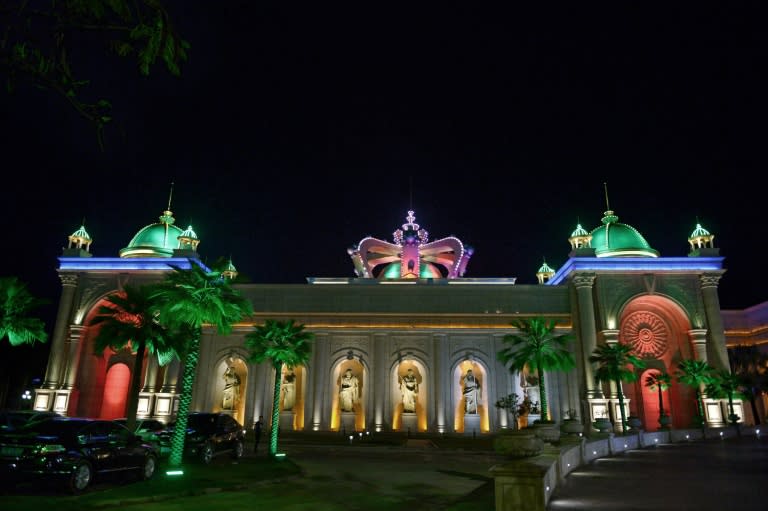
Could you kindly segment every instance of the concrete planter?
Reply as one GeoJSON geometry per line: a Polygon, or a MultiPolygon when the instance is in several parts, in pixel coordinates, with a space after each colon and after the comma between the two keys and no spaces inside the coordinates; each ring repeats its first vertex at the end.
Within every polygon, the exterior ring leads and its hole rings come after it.
{"type": "Polygon", "coordinates": [[[613,426],[608,418],[597,418],[593,423],[593,427],[601,433],[608,433],[612,430],[613,426]]]}
{"type": "Polygon", "coordinates": [[[567,419],[562,422],[560,427],[560,431],[565,434],[570,435],[577,435],[584,432],[584,427],[578,419],[567,419]]]}
{"type": "Polygon", "coordinates": [[[500,432],[494,441],[494,450],[499,453],[514,458],[525,458],[539,455],[543,447],[543,442],[536,434],[533,428],[527,428],[523,430],[507,431],[500,432]]]}
{"type": "Polygon", "coordinates": [[[561,433],[560,429],[556,423],[543,423],[539,422],[534,424],[532,428],[534,432],[542,441],[550,443],[555,443],[560,439],[561,433]]]}

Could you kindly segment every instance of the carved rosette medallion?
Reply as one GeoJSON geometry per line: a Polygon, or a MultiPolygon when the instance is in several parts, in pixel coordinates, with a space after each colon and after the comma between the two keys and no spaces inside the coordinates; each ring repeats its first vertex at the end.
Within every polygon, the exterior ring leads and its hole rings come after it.
{"type": "Polygon", "coordinates": [[[624,319],[622,326],[621,337],[624,341],[632,346],[635,353],[642,358],[659,358],[667,351],[667,340],[669,336],[668,328],[664,321],[657,315],[650,312],[643,311],[639,311],[631,314],[624,319]]]}

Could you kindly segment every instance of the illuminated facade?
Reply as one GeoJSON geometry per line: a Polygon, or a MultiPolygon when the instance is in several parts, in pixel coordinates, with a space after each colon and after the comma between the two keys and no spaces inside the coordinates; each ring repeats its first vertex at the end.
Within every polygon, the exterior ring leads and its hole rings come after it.
{"type": "MultiPolygon", "coordinates": [[[[629,343],[647,363],[637,383],[624,385],[626,413],[639,416],[647,429],[658,429],[658,395],[641,384],[651,372],[673,372],[679,360],[697,358],[723,370],[728,367],[726,340],[742,336],[756,343],[768,338],[766,310],[721,312],[716,288],[725,271],[711,235],[698,225],[691,237],[691,252],[685,257],[661,257],[635,228],[618,222],[618,216],[607,210],[600,225],[589,233],[579,225],[566,240],[572,245],[569,260],[556,271],[544,263],[537,273],[539,285],[517,285],[514,278],[464,278],[472,250],[453,236],[431,242],[411,211],[391,242],[369,237],[348,250],[356,278],[308,278],[308,284],[235,284],[236,288],[252,302],[255,313],[225,337],[204,329],[191,409],[230,412],[243,424],[251,424],[258,416],[271,417],[274,371],[270,364],[249,364],[243,338],[266,319],[295,319],[316,335],[312,356],[306,367],[284,368],[280,427],[301,430],[434,432],[480,434],[511,427],[509,415],[493,403],[509,394],[536,396],[537,382],[509,371],[495,358],[513,319],[540,316],[557,320],[558,331],[572,333],[576,370],[546,374],[551,417],[559,422],[568,410],[576,410],[583,423],[604,416],[619,418],[617,390],[612,384],[596,384],[588,357],[599,343],[629,343]],[[476,406],[467,414],[463,383],[469,369],[477,380],[476,406]],[[237,380],[237,394],[227,386],[237,380]]],[[[169,203],[158,222],[142,228],[118,257],[90,257],[91,240],[83,226],[70,237],[58,269],[63,286],[45,380],[36,392],[35,409],[52,409],[72,416],[123,417],[133,357],[129,350],[93,355],[90,321],[106,297],[128,283],[138,285],[162,280],[170,262],[184,266],[196,255],[200,241],[191,226],[184,231],[175,226],[169,203]]],[[[146,356],[138,414],[168,421],[176,410],[181,370],[178,361],[162,368],[153,356],[146,356]]],[[[664,398],[674,427],[689,427],[695,412],[693,389],[674,383],[664,398]]],[[[728,413],[722,400],[706,399],[706,420],[710,426],[723,426],[728,413]]],[[[751,412],[738,401],[736,413],[751,423],[751,412]]],[[[230,258],[227,275],[237,275],[230,258]]]]}

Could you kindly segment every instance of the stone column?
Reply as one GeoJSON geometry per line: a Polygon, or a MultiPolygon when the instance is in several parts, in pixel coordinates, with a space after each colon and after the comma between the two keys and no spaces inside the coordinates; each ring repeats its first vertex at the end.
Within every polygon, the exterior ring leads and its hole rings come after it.
{"type": "Polygon", "coordinates": [[[316,334],[315,347],[314,353],[315,357],[314,368],[314,391],[312,411],[312,429],[316,431],[329,429],[329,411],[325,409],[324,396],[328,387],[328,376],[329,372],[328,361],[328,334],[316,334]]]}
{"type": "Polygon", "coordinates": [[[696,360],[700,360],[706,362],[708,361],[706,341],[707,331],[706,329],[693,329],[688,331],[689,337],[693,346],[695,358],[696,360]]]}
{"type": "Polygon", "coordinates": [[[64,359],[68,354],[65,348],[66,333],[70,320],[78,278],[77,274],[59,274],[63,287],[52,338],[48,364],[45,378],[43,388],[50,389],[60,388],[63,369],[64,359]]]}
{"type": "Polygon", "coordinates": [[[178,393],[178,380],[182,363],[177,359],[173,359],[167,366],[164,374],[163,383],[161,388],[161,392],[166,393],[178,393]]]}
{"type": "Polygon", "coordinates": [[[434,409],[434,427],[430,429],[439,433],[444,433],[448,431],[448,421],[446,411],[449,407],[446,402],[446,394],[443,389],[446,387],[445,383],[449,380],[448,369],[448,356],[447,335],[442,333],[435,333],[433,337],[434,365],[432,369],[433,379],[431,394],[435,404],[434,409]]]}
{"type": "MultiPolygon", "coordinates": [[[[613,329],[608,329],[600,331],[606,344],[610,346],[618,343],[619,330],[613,329]]],[[[615,381],[609,381],[610,394],[609,398],[614,399],[618,398],[618,393],[615,381]]]]}
{"type": "Polygon", "coordinates": [[[709,333],[709,340],[708,353],[711,365],[717,369],[729,371],[730,367],[728,359],[727,350],[717,288],[719,281],[722,276],[723,272],[716,273],[708,273],[700,275],[702,294],[709,333]]]}
{"type": "Polygon", "coordinates": [[[157,375],[159,366],[156,354],[152,354],[148,354],[147,367],[144,384],[140,392],[150,393],[156,390],[157,375]]]}
{"type": "Polygon", "coordinates": [[[386,334],[380,333],[373,334],[373,347],[374,359],[371,364],[373,371],[373,380],[374,384],[373,391],[373,430],[377,432],[389,430],[387,423],[388,414],[386,410],[387,397],[389,389],[387,382],[388,371],[387,370],[387,347],[388,339],[386,334]]]}
{"type": "Polygon", "coordinates": [[[596,329],[592,291],[596,275],[593,273],[576,273],[572,280],[577,292],[577,304],[579,312],[579,332],[582,345],[582,360],[583,358],[586,398],[603,398],[602,390],[595,384],[592,364],[589,360],[596,346],[596,329]]]}
{"type": "MultiPolygon", "coordinates": [[[[619,394],[619,389],[615,381],[609,381],[610,394],[609,396],[610,409],[614,419],[614,430],[617,432],[623,432],[621,421],[621,412],[618,398],[619,394]]],[[[605,344],[609,346],[618,344],[620,331],[615,329],[606,329],[601,331],[605,344]]],[[[622,386],[621,390],[623,398],[625,413],[626,418],[630,415],[629,408],[630,399],[626,396],[622,386]]]]}
{"type": "Polygon", "coordinates": [[[68,357],[64,364],[67,367],[64,369],[65,375],[62,388],[70,390],[74,389],[79,365],[81,347],[82,345],[81,341],[85,334],[87,328],[81,325],[70,325],[69,334],[66,342],[68,357]]]}

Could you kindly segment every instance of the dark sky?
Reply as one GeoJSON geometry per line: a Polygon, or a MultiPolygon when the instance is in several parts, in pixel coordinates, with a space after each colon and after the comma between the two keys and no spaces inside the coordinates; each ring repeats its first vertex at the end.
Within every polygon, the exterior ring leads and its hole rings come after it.
{"type": "MultiPolygon", "coordinates": [[[[767,244],[763,226],[768,46],[764,7],[754,4],[646,8],[627,3],[596,7],[577,3],[493,10],[471,4],[420,11],[413,6],[375,3],[343,11],[278,2],[195,2],[166,1],[180,34],[191,43],[190,58],[177,79],[157,65],[149,77],[139,77],[133,62],[106,55],[97,45],[83,45],[76,57],[80,75],[91,79],[88,92],[113,102],[115,123],[107,129],[105,152],[99,151],[93,129],[57,97],[34,89],[0,94],[3,134],[4,187],[2,273],[20,276],[39,295],[56,302],[60,291],[55,269],[67,236],[85,219],[96,256],[115,256],[141,227],[155,221],[166,205],[171,181],[175,182],[172,208],[182,228],[191,222],[202,240],[199,251],[209,259],[232,254],[235,265],[255,282],[302,283],[306,277],[351,277],[354,271],[345,249],[369,234],[389,241],[411,205],[433,239],[453,234],[476,248],[466,277],[517,277],[520,284],[532,284],[543,255],[555,269],[568,258],[568,237],[578,219],[588,230],[598,226],[605,207],[602,182],[608,182],[610,204],[622,221],[636,227],[663,256],[685,256],[697,216],[714,235],[728,270],[720,286],[723,308],[745,308],[768,299],[768,282],[761,268],[767,244]]],[[[53,318],[53,304],[44,313],[53,318]]]]}

